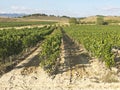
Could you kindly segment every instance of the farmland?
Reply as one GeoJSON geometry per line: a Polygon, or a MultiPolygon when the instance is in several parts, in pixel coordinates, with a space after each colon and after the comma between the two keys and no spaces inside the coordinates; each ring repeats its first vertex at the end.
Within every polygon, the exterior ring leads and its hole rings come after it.
{"type": "Polygon", "coordinates": [[[46,21],[28,21],[24,22],[26,21],[14,22],[15,21],[11,22],[0,22],[0,28],[9,27],[18,27],[25,26],[38,25],[47,25],[47,24],[51,25],[57,23],[55,22],[54,22],[50,21],[52,22],[46,21]]]}
{"type": "Polygon", "coordinates": [[[119,26],[74,26],[66,28],[65,29],[65,30],[70,37],[76,42],[83,45],[86,50],[90,53],[90,55],[98,58],[105,62],[108,67],[113,66],[115,62],[114,63],[115,56],[113,52],[112,53],[112,49],[114,49],[119,50],[120,44],[119,39],[120,41],[120,35],[119,26]]]}
{"type": "MultiPolygon", "coordinates": [[[[57,85],[58,86],[60,86],[64,84],[63,89],[70,88],[66,86],[69,85],[73,85],[74,89],[76,84],[77,86],[75,87],[82,87],[85,83],[90,84],[88,83],[90,80],[91,86],[95,84],[97,85],[93,88],[100,88],[103,84],[104,83],[117,82],[114,87],[119,88],[118,83],[119,85],[120,63],[119,59],[120,55],[119,51],[120,47],[120,33],[119,28],[120,26],[116,25],[73,25],[73,24],[69,26],[67,25],[56,25],[52,23],[52,25],[46,26],[39,28],[40,27],[30,28],[25,28],[18,30],[14,28],[6,30],[1,30],[0,33],[0,65],[1,83],[2,81],[1,86],[6,84],[7,81],[9,83],[7,89],[11,88],[11,82],[15,83],[14,84],[14,88],[18,89],[22,87],[22,85],[24,85],[23,87],[28,89],[29,88],[33,88],[30,84],[36,80],[37,84],[43,86],[45,85],[41,84],[44,82],[48,87],[36,87],[36,89],[47,89],[51,86],[53,90],[54,88],[58,89],[57,85]],[[15,87],[18,83],[20,80],[20,87],[15,87]],[[9,78],[7,80],[6,77],[7,74],[9,78]],[[29,78],[29,77],[33,78],[32,81],[28,81],[32,79],[29,78]],[[30,75],[34,74],[34,78],[30,75]],[[10,79],[14,77],[16,79],[10,79]],[[44,77],[44,79],[43,79],[39,77],[44,77]],[[62,82],[63,82],[63,84],[59,84],[62,82]],[[23,81],[26,79],[27,81],[23,81]],[[82,79],[85,78],[85,80],[82,79]],[[81,85],[79,84],[82,83],[81,85]],[[53,85],[55,84],[56,86],[53,85]]],[[[113,89],[113,87],[108,86],[112,84],[109,84],[104,87],[108,88],[108,87],[113,89]]]]}
{"type": "Polygon", "coordinates": [[[13,61],[17,58],[18,59],[21,55],[22,57],[24,53],[29,51],[30,49],[31,48],[35,46],[45,38],[45,36],[50,34],[54,29],[55,28],[48,27],[45,27],[41,28],[37,28],[27,29],[27,28],[19,30],[14,29],[4,30],[0,31],[0,40],[1,44],[0,45],[0,62],[1,66],[3,66],[7,64],[5,63],[9,63],[9,66],[11,63],[11,65],[15,63],[17,61],[13,61]]]}
{"type": "Polygon", "coordinates": [[[0,3],[0,90],[120,90],[120,0],[74,0],[60,0],[62,1],[52,0],[9,0],[9,4],[7,0],[1,0],[0,3]]]}

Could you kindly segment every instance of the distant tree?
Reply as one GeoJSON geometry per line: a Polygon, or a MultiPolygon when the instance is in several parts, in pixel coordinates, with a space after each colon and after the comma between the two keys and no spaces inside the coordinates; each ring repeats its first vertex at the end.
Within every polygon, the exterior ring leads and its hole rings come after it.
{"type": "Polygon", "coordinates": [[[97,25],[103,25],[104,20],[103,16],[97,16],[97,25]]]}
{"type": "Polygon", "coordinates": [[[106,21],[104,21],[104,16],[99,16],[101,15],[97,16],[97,25],[108,25],[108,22],[106,21]]]}
{"type": "Polygon", "coordinates": [[[109,23],[104,21],[102,25],[108,25],[109,23]]]}
{"type": "Polygon", "coordinates": [[[35,13],[37,14],[32,14],[23,16],[23,18],[27,17],[36,16],[49,16],[47,14],[43,14],[35,13]]]}
{"type": "Polygon", "coordinates": [[[35,14],[31,14],[31,16],[49,16],[47,14],[43,14],[37,13],[35,14]]]}
{"type": "Polygon", "coordinates": [[[71,18],[68,16],[62,16],[60,17],[67,18],[71,18]]]}
{"type": "Polygon", "coordinates": [[[48,16],[55,17],[55,15],[54,15],[50,15],[48,16]]]}
{"type": "Polygon", "coordinates": [[[78,22],[76,18],[70,18],[69,21],[70,24],[78,24],[78,22]]]}

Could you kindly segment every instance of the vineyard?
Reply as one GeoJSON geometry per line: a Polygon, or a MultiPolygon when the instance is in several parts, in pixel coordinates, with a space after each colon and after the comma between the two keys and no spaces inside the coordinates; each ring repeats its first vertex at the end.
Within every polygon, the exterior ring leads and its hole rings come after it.
{"type": "MultiPolygon", "coordinates": [[[[115,26],[91,25],[75,25],[65,26],[54,25],[50,26],[45,26],[41,28],[36,27],[34,28],[25,28],[17,30],[17,29],[0,30],[0,75],[2,75],[1,79],[0,80],[0,86],[4,90],[5,86],[8,90],[11,88],[18,90],[21,88],[25,90],[33,89],[33,87],[39,90],[56,90],[60,87],[63,88],[59,90],[65,90],[66,88],[69,90],[69,88],[90,87],[90,88],[94,86],[95,89],[98,88],[102,87],[106,82],[119,82],[120,81],[119,77],[120,71],[120,59],[119,61],[120,53],[119,54],[120,46],[120,35],[119,26],[115,26]],[[112,69],[113,67],[116,68],[114,72],[112,69]],[[8,72],[4,70],[4,68],[8,69],[8,72]],[[8,83],[8,86],[6,86],[6,82],[8,83]],[[11,67],[12,65],[12,69],[9,69],[11,67]],[[7,78],[6,80],[6,76],[7,74],[7,78]]],[[[107,84],[104,88],[114,88],[111,84],[107,84]]],[[[115,87],[119,89],[119,83],[117,83],[115,87]]]]}
{"type": "Polygon", "coordinates": [[[7,63],[9,65],[13,64],[15,60],[15,59],[19,59],[19,57],[23,55],[25,52],[29,52],[31,48],[35,47],[36,45],[42,41],[43,41],[41,45],[42,50],[40,54],[40,57],[41,61],[40,66],[44,68],[48,73],[52,73],[53,69],[55,69],[56,65],[57,59],[60,58],[60,49],[62,37],[63,36],[62,33],[65,32],[76,44],[81,45],[86,49],[90,56],[90,57],[94,57],[99,59],[100,61],[105,62],[105,63],[108,68],[112,68],[110,67],[115,66],[115,59],[120,56],[118,52],[120,47],[120,41],[119,43],[120,37],[120,35],[119,26],[82,26],[72,25],[74,26],[65,27],[61,28],[61,27],[48,26],[50,27],[45,26],[42,28],[26,28],[19,30],[13,29],[5,30],[1,30],[0,33],[0,65],[2,66],[7,63]]]}
{"type": "Polygon", "coordinates": [[[110,68],[110,67],[115,65],[115,61],[116,55],[118,53],[113,52],[112,53],[113,49],[117,51],[118,49],[119,51],[120,45],[120,41],[119,43],[120,37],[120,33],[119,26],[69,26],[71,27],[66,27],[64,28],[67,34],[76,42],[83,45],[85,49],[89,52],[90,56],[93,57],[99,58],[99,60],[104,61],[106,65],[106,66],[110,68]]]}
{"type": "Polygon", "coordinates": [[[59,61],[57,61],[60,56],[59,57],[60,53],[60,49],[61,43],[62,34],[60,30],[60,26],[59,28],[55,29],[56,30],[52,33],[53,34],[48,37],[47,38],[43,43],[42,46],[42,52],[40,54],[40,58],[42,59],[40,64],[47,72],[51,74],[55,72],[56,70],[55,71],[57,63],[59,61]]]}
{"type": "Polygon", "coordinates": [[[27,28],[19,30],[13,29],[5,30],[1,30],[0,33],[0,65],[3,66],[7,64],[9,65],[13,64],[16,59],[19,59],[19,57],[23,57],[23,54],[25,54],[25,52],[29,52],[30,49],[34,47],[44,39],[45,39],[46,36],[53,32],[54,28],[55,27],[46,27],[46,26],[42,28],[37,28],[27,29],[27,28]]]}
{"type": "Polygon", "coordinates": [[[49,22],[45,21],[28,21],[24,22],[26,21],[22,21],[20,22],[0,22],[0,28],[7,27],[18,27],[23,26],[36,25],[45,25],[49,24],[50,25],[55,23],[57,22],[51,22],[47,21],[49,22]]]}

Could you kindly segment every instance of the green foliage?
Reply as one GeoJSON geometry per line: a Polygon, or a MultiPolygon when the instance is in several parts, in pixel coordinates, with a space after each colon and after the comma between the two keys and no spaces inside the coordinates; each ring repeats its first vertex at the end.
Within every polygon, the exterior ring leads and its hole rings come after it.
{"type": "Polygon", "coordinates": [[[106,20],[106,22],[111,23],[120,23],[120,22],[119,18],[118,20],[113,20],[115,19],[111,20],[113,19],[109,20],[106,20]]]}
{"type": "Polygon", "coordinates": [[[120,35],[119,26],[98,26],[100,25],[96,26],[90,26],[86,25],[88,26],[74,26],[66,27],[65,30],[69,36],[75,40],[76,41],[83,45],[86,49],[91,55],[92,56],[96,57],[105,62],[106,66],[110,68],[110,67],[114,65],[115,62],[114,61],[115,56],[114,55],[112,52],[112,48],[115,47],[120,48],[120,44],[119,39],[120,41],[120,35]]]}
{"type": "Polygon", "coordinates": [[[51,24],[55,24],[57,22],[53,22],[39,21],[33,21],[29,22],[0,22],[0,28],[7,27],[17,27],[29,25],[44,25],[51,24]]]}
{"type": "Polygon", "coordinates": [[[104,20],[103,25],[108,25],[109,23],[105,21],[104,20]]]}
{"type": "Polygon", "coordinates": [[[98,16],[97,19],[97,25],[103,25],[104,19],[102,16],[98,16]]]}
{"type": "Polygon", "coordinates": [[[40,54],[40,58],[42,59],[40,65],[41,66],[46,70],[47,70],[48,73],[51,73],[55,65],[56,61],[59,56],[60,52],[60,48],[62,35],[60,29],[58,29],[54,30],[54,31],[51,35],[47,37],[45,41],[43,42],[42,47],[42,52],[40,54]]]}
{"type": "Polygon", "coordinates": [[[35,46],[38,42],[44,39],[46,35],[50,34],[53,30],[53,28],[49,29],[48,29],[45,27],[41,28],[35,28],[29,29],[27,28],[19,30],[13,29],[5,30],[1,30],[0,33],[0,58],[2,58],[1,62],[4,62],[6,57],[7,59],[9,56],[16,55],[20,54],[20,53],[28,48],[35,46]]]}
{"type": "Polygon", "coordinates": [[[108,22],[104,21],[104,17],[102,16],[97,16],[97,25],[108,25],[108,22]]]}
{"type": "Polygon", "coordinates": [[[78,24],[78,22],[76,18],[70,18],[69,21],[70,24],[78,24]]]}

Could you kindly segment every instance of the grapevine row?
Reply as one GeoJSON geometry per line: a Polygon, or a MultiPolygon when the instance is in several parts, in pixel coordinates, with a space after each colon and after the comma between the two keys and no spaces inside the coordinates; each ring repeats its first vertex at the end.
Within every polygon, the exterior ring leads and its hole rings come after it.
{"type": "Polygon", "coordinates": [[[53,71],[54,68],[55,70],[56,61],[57,63],[57,58],[59,58],[60,51],[60,47],[61,43],[62,34],[60,30],[60,27],[59,29],[55,29],[53,33],[48,37],[46,39],[43,43],[42,46],[42,52],[40,53],[40,57],[41,61],[40,66],[44,68],[47,72],[51,74],[53,71]]]}
{"type": "Polygon", "coordinates": [[[115,48],[119,49],[120,47],[120,33],[119,26],[71,26],[69,27],[65,27],[64,29],[66,32],[73,40],[78,42],[78,43],[83,45],[90,54],[91,55],[95,57],[99,58],[99,60],[105,61],[105,63],[109,68],[115,64],[114,60],[115,56],[113,52],[112,51],[113,48],[115,48]]]}
{"type": "Polygon", "coordinates": [[[1,28],[6,27],[17,27],[29,25],[45,25],[49,24],[50,25],[55,23],[57,22],[50,22],[40,21],[32,22],[34,21],[31,21],[27,22],[0,22],[0,26],[1,28]]]}
{"type": "Polygon", "coordinates": [[[50,34],[54,29],[52,26],[51,28],[49,27],[50,28],[45,27],[41,28],[35,28],[29,29],[27,28],[19,30],[13,29],[8,30],[4,30],[0,31],[0,63],[4,64],[9,61],[6,60],[6,58],[9,58],[10,56],[14,56],[19,54],[24,51],[25,51],[29,48],[31,48],[37,44],[39,42],[45,38],[45,36],[50,34]]]}

